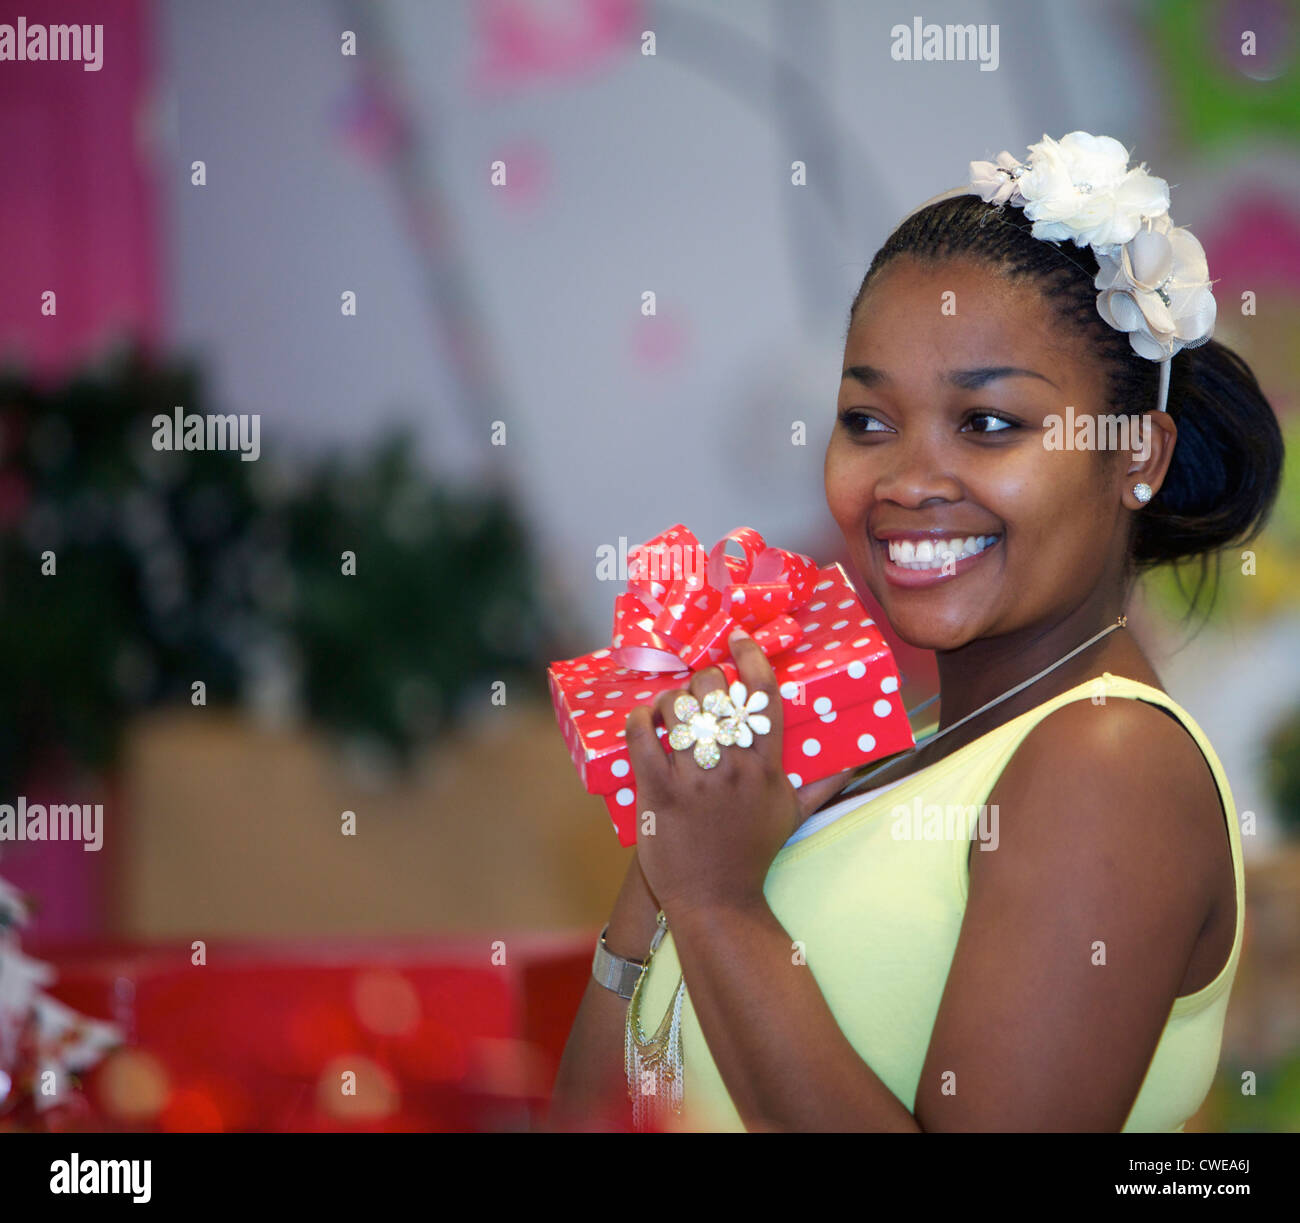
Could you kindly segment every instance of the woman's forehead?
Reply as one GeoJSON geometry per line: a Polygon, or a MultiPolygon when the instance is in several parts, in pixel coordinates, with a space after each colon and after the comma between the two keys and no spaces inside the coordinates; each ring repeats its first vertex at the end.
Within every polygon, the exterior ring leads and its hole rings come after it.
{"type": "Polygon", "coordinates": [[[1002,364],[1014,365],[1077,360],[1083,357],[1087,338],[1070,329],[1031,280],[1017,281],[968,260],[931,265],[909,261],[911,267],[886,266],[860,300],[846,338],[844,365],[867,364],[888,370],[892,365],[939,362],[946,366],[1002,364]]]}

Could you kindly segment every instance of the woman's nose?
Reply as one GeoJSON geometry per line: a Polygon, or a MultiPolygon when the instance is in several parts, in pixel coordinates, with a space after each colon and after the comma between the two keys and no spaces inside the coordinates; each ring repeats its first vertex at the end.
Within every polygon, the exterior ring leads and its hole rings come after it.
{"type": "Polygon", "coordinates": [[[951,467],[950,457],[940,445],[926,439],[918,438],[888,448],[881,456],[883,463],[875,488],[876,499],[894,501],[903,506],[918,507],[935,498],[945,501],[959,500],[962,495],[961,485],[951,467]]]}

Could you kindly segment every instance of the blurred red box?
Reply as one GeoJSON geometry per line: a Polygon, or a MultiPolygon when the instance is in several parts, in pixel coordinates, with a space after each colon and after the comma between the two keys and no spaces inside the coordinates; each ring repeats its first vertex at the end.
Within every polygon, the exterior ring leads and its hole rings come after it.
{"type": "Polygon", "coordinates": [[[547,1096],[589,974],[594,932],[578,935],[457,936],[418,940],[207,944],[204,964],[193,964],[190,946],[148,944],[47,945],[30,951],[55,966],[60,977],[48,992],[87,1015],[119,1023],[128,1048],[92,1074],[93,1121],[80,1129],[293,1131],[310,1130],[488,1130],[529,1128],[547,1096]],[[355,1095],[343,1094],[345,1073],[356,1075],[355,1095]]]}

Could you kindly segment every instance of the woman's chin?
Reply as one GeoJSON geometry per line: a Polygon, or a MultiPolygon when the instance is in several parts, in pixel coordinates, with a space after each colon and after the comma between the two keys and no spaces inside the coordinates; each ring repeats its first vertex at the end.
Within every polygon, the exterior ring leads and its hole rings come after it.
{"type": "Polygon", "coordinates": [[[885,618],[893,632],[906,644],[915,649],[942,652],[956,650],[974,640],[979,634],[973,631],[969,619],[952,624],[929,617],[921,617],[913,613],[899,613],[897,618],[891,615],[889,607],[883,607],[885,618]]]}
{"type": "Polygon", "coordinates": [[[960,648],[968,643],[970,639],[968,635],[954,635],[932,636],[918,635],[912,636],[899,632],[899,637],[913,648],[938,653],[950,652],[960,648]]]}

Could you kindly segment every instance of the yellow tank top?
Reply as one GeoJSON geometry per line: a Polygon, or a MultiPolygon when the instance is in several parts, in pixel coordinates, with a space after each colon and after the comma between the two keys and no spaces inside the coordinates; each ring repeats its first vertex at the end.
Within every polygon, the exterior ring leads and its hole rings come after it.
{"type": "MultiPolygon", "coordinates": [[[[971,840],[979,837],[979,812],[1020,743],[1044,717],[1069,702],[1104,697],[1142,700],[1170,710],[1190,732],[1211,768],[1223,805],[1235,879],[1236,925],[1230,957],[1213,981],[1195,993],[1176,999],[1123,1130],[1127,1132],[1179,1131],[1204,1100],[1216,1071],[1226,1010],[1241,951],[1245,903],[1243,860],[1237,815],[1226,774],[1207,737],[1187,712],[1166,694],[1141,682],[1106,672],[1035,707],[864,802],[776,854],[763,888],[770,908],[791,936],[818,950],[808,963],[833,1015],[855,1050],[910,1112],[914,1109],[916,1091],[965,910],[971,840]],[[895,808],[910,807],[923,786],[926,805],[961,806],[965,834],[905,840],[892,834],[895,808]]],[[[681,1014],[683,1085],[682,1126],[695,1131],[745,1131],[710,1054],[686,989],[681,1014]]],[[[651,1033],[670,1006],[681,972],[670,930],[651,960],[641,987],[641,1027],[651,1033]]]]}

